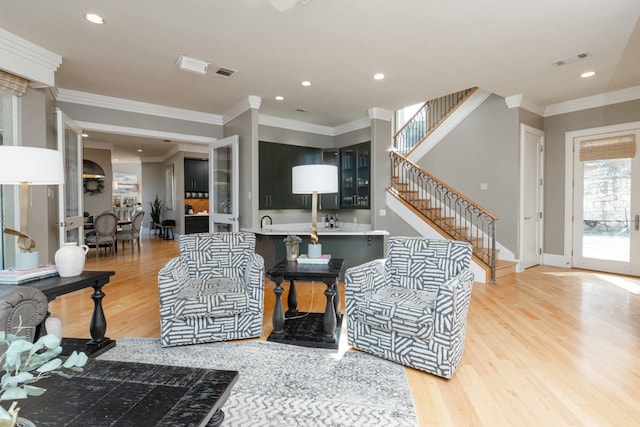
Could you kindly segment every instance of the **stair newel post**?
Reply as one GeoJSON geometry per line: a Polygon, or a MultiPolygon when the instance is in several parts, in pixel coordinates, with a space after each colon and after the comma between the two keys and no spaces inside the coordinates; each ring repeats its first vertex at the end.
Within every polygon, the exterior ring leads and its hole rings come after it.
{"type": "Polygon", "coordinates": [[[496,226],[495,221],[493,218],[490,223],[491,229],[491,284],[497,284],[496,277],[496,226]]]}

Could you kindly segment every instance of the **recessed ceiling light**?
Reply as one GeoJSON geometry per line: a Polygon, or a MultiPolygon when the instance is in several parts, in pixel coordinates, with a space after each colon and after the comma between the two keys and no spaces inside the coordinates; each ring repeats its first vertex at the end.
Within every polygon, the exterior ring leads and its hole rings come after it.
{"type": "Polygon", "coordinates": [[[83,138],[87,138],[89,135],[85,133],[83,133],[81,135],[83,138]]]}
{"type": "Polygon", "coordinates": [[[301,84],[303,86],[307,86],[305,87],[311,86],[311,82],[309,81],[302,81],[301,84]]]}
{"type": "Polygon", "coordinates": [[[137,152],[141,152],[144,150],[141,149],[137,149],[137,152]]]}
{"type": "Polygon", "coordinates": [[[275,99],[279,101],[283,101],[284,99],[284,97],[282,96],[276,96],[275,99]]]}
{"type": "Polygon", "coordinates": [[[385,78],[385,75],[382,73],[378,73],[374,74],[373,78],[376,80],[381,80],[385,78]]]}
{"type": "Polygon", "coordinates": [[[114,158],[113,160],[114,162],[118,162],[120,160],[118,158],[114,158]]]}
{"type": "Polygon", "coordinates": [[[583,73],[579,76],[582,78],[587,78],[592,77],[597,73],[594,71],[588,71],[583,73]]]}
{"type": "Polygon", "coordinates": [[[88,13],[86,14],[85,15],[85,19],[90,22],[96,24],[101,25],[105,23],[104,19],[100,16],[96,14],[92,13],[88,13]]]}

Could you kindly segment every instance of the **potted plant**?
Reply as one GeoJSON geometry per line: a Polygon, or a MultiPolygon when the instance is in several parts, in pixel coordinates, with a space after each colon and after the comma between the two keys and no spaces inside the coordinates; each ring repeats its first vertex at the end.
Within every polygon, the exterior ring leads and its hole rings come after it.
{"type": "Polygon", "coordinates": [[[0,406],[0,427],[7,427],[16,425],[19,409],[15,400],[29,397],[42,395],[46,389],[32,385],[41,379],[56,375],[68,378],[73,371],[81,371],[88,359],[85,353],[79,353],[75,351],[64,361],[59,357],[62,351],[60,338],[52,333],[41,337],[34,343],[29,342],[22,336],[18,336],[0,331],[0,347],[6,348],[0,359],[3,373],[0,384],[0,401],[14,401],[8,410],[0,406]]]}
{"type": "Polygon", "coordinates": [[[160,224],[160,218],[162,206],[162,201],[160,201],[157,194],[156,194],[155,198],[153,202],[150,202],[150,206],[151,208],[150,213],[151,221],[152,221],[150,229],[154,229],[156,224],[160,224]]]}
{"type": "Polygon", "coordinates": [[[286,247],[286,257],[287,261],[296,261],[299,254],[299,245],[302,241],[302,239],[295,235],[289,235],[283,239],[286,247]]]}

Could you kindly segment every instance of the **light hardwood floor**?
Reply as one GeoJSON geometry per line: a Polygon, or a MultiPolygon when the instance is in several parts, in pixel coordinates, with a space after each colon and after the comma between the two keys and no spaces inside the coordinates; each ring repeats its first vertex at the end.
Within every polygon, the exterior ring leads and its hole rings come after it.
{"type": "MultiPolygon", "coordinates": [[[[411,369],[406,370],[418,418],[421,426],[625,426],[640,425],[640,280],[637,278],[541,266],[522,273],[501,278],[499,286],[474,284],[470,308],[465,351],[461,365],[450,381],[411,369]]],[[[104,289],[106,295],[103,304],[107,319],[107,335],[114,340],[124,337],[159,337],[157,271],[172,257],[178,254],[178,241],[167,241],[144,235],[141,253],[131,253],[129,245],[115,256],[101,257],[97,262],[91,251],[86,263],[86,270],[115,270],[116,274],[104,289]]],[[[93,303],[88,289],[58,298],[50,304],[50,311],[62,319],[65,336],[88,336],[88,325],[93,303]]],[[[299,285],[299,309],[324,310],[324,286],[320,284],[299,285]]],[[[263,340],[270,332],[274,299],[272,282],[266,280],[263,340]]],[[[342,343],[346,345],[344,333],[342,343]]]]}

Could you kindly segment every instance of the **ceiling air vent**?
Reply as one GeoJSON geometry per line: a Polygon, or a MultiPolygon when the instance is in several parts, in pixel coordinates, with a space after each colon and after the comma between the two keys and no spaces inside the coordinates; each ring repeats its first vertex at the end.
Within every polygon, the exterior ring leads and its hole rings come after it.
{"type": "Polygon", "coordinates": [[[215,71],[215,75],[222,78],[230,78],[233,74],[237,72],[237,70],[229,69],[231,68],[221,67],[217,67],[219,68],[215,71]]]}
{"type": "Polygon", "coordinates": [[[557,66],[561,66],[576,62],[589,56],[591,55],[589,53],[585,51],[580,53],[563,58],[557,61],[553,62],[553,64],[557,66]]]}

